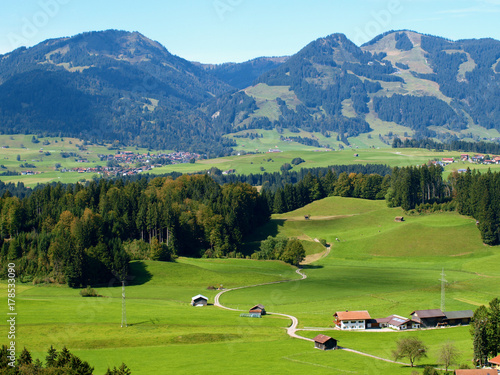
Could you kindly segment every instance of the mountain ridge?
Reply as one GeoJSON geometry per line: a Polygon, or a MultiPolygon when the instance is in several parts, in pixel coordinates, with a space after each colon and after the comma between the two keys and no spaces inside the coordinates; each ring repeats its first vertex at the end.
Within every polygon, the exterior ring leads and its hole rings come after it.
{"type": "Polygon", "coordinates": [[[0,57],[0,131],[74,135],[97,141],[111,141],[155,148],[194,150],[219,155],[229,153],[236,142],[228,134],[250,129],[321,133],[326,138],[349,144],[349,139],[364,134],[377,135],[386,127],[405,129],[408,137],[445,137],[468,138],[478,127],[498,131],[500,125],[500,41],[490,38],[453,41],[408,30],[386,32],[359,47],[339,32],[314,40],[292,56],[256,58],[243,63],[205,64],[188,61],[170,53],[167,48],[137,32],[106,30],[79,34],[75,36],[51,39],[29,48],[19,48],[0,57]]]}

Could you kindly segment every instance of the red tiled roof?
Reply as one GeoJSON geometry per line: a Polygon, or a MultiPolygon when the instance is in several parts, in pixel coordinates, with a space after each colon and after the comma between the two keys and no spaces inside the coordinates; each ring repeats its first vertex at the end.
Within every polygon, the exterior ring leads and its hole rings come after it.
{"type": "Polygon", "coordinates": [[[348,320],[363,320],[372,319],[367,311],[339,311],[341,312],[336,312],[334,316],[338,318],[337,319],[341,321],[348,320]]]}
{"type": "Polygon", "coordinates": [[[500,355],[497,356],[489,360],[489,362],[496,365],[500,365],[500,355]]]}
{"type": "Polygon", "coordinates": [[[456,370],[455,371],[455,375],[496,375],[498,374],[497,370],[487,369],[458,369],[456,370]]]}

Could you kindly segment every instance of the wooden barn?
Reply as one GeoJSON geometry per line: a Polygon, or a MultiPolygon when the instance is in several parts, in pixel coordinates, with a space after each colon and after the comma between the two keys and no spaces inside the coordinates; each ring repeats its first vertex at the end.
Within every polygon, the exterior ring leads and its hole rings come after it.
{"type": "Polygon", "coordinates": [[[261,304],[257,304],[259,305],[256,305],[249,310],[249,313],[258,313],[262,315],[264,315],[266,314],[265,307],[261,304]]]}
{"type": "Polygon", "coordinates": [[[337,340],[325,335],[319,334],[314,338],[315,348],[323,350],[330,350],[337,349],[337,340]]]}
{"type": "Polygon", "coordinates": [[[193,297],[192,296],[191,305],[194,306],[199,307],[203,306],[207,306],[208,302],[208,298],[200,294],[193,297]]]}
{"type": "Polygon", "coordinates": [[[395,221],[398,222],[402,222],[404,221],[404,217],[402,216],[397,216],[396,218],[395,216],[395,221]]]}
{"type": "Polygon", "coordinates": [[[446,316],[443,322],[451,326],[462,325],[466,325],[470,324],[470,322],[473,316],[473,311],[471,310],[463,310],[459,311],[454,311],[444,312],[445,316],[446,316]]]}
{"type": "Polygon", "coordinates": [[[416,310],[411,313],[412,319],[414,321],[421,324],[421,326],[426,328],[435,327],[442,325],[446,316],[440,309],[432,309],[428,310],[416,310]]]}

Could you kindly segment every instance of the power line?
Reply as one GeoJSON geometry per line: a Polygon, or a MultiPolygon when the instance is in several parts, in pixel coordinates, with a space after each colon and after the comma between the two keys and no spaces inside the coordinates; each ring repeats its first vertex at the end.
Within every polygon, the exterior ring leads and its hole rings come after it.
{"type": "Polygon", "coordinates": [[[440,282],[441,280],[441,311],[445,312],[445,285],[447,281],[445,278],[444,267],[442,270],[441,277],[440,282]]]}
{"type": "Polygon", "coordinates": [[[125,286],[125,282],[126,281],[122,280],[122,318],[121,327],[127,327],[126,311],[125,286]]]}

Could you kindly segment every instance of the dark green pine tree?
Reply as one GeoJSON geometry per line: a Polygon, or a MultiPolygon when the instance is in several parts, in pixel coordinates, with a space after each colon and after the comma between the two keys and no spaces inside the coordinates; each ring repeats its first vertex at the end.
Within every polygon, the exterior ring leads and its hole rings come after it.
{"type": "Polygon", "coordinates": [[[322,188],[325,193],[326,197],[332,195],[335,188],[335,186],[337,178],[336,174],[332,169],[328,169],[328,171],[326,175],[321,179],[322,188]]]}
{"type": "Polygon", "coordinates": [[[488,316],[488,311],[484,305],[478,308],[474,313],[471,326],[471,333],[473,337],[474,361],[478,366],[483,367],[486,363],[488,359],[489,350],[488,339],[488,325],[489,321],[488,316]]]}
{"type": "Polygon", "coordinates": [[[48,353],[45,359],[46,359],[46,367],[53,367],[55,366],[58,354],[57,355],[57,350],[51,345],[47,353],[48,353]]]}
{"type": "Polygon", "coordinates": [[[500,299],[495,297],[489,304],[489,309],[488,311],[489,317],[488,336],[490,337],[489,342],[489,348],[490,356],[493,357],[497,356],[500,352],[500,299]]]}
{"type": "Polygon", "coordinates": [[[57,357],[57,359],[55,363],[55,367],[64,367],[67,365],[69,365],[71,358],[72,355],[65,345],[57,357]]]}
{"type": "Polygon", "coordinates": [[[31,364],[32,364],[32,358],[30,352],[24,347],[17,361],[17,365],[20,366],[27,366],[31,364]]]}
{"type": "Polygon", "coordinates": [[[286,207],[283,190],[281,188],[276,191],[274,198],[273,212],[278,214],[286,212],[286,207]]]}
{"type": "Polygon", "coordinates": [[[82,249],[77,246],[69,254],[69,259],[67,263],[65,273],[66,277],[66,281],[70,287],[80,287],[84,282],[84,253],[82,249]]]}

